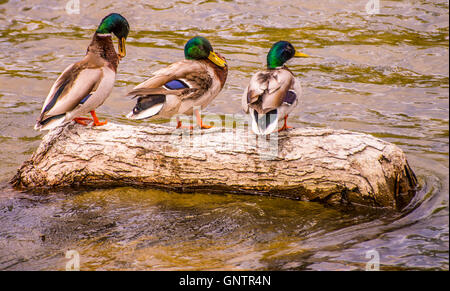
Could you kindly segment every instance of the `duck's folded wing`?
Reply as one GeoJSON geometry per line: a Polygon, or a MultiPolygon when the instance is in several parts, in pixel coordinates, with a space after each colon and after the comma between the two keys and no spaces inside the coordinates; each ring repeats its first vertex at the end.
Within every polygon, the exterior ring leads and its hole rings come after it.
{"type": "Polygon", "coordinates": [[[132,96],[132,98],[135,98],[143,96],[158,95],[165,95],[169,94],[174,95],[180,95],[183,91],[183,89],[173,90],[169,90],[165,88],[138,88],[133,90],[128,93],[129,96],[132,96]]]}
{"type": "Polygon", "coordinates": [[[261,115],[279,107],[283,102],[287,95],[294,79],[293,75],[287,70],[273,70],[260,72],[254,75],[251,80],[247,92],[247,104],[257,110],[261,115]]]}
{"type": "Polygon", "coordinates": [[[126,95],[136,97],[158,95],[177,95],[180,99],[195,98],[200,96],[211,87],[212,79],[205,67],[202,63],[188,60],[184,60],[173,64],[165,68],[159,70],[153,73],[153,77],[138,85],[130,92],[126,95]]]}
{"type": "Polygon", "coordinates": [[[198,62],[188,60],[184,60],[172,64],[153,73],[151,78],[136,86],[134,89],[143,88],[156,88],[161,87],[168,82],[174,79],[182,79],[191,72],[200,71],[204,70],[204,67],[198,62]]]}
{"type": "Polygon", "coordinates": [[[103,72],[101,68],[95,68],[84,66],[77,62],[76,64],[69,66],[60,76],[52,87],[44,103],[39,120],[40,121],[50,117],[66,113],[72,110],[82,102],[97,86],[103,75],[103,72]]]}

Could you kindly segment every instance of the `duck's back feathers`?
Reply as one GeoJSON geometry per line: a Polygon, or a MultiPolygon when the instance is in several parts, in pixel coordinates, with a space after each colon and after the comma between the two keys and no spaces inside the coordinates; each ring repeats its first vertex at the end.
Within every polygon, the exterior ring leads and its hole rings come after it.
{"type": "Polygon", "coordinates": [[[280,69],[276,70],[267,70],[256,73],[251,79],[245,96],[247,104],[260,114],[264,114],[281,106],[286,95],[294,82],[294,77],[290,71],[286,69],[280,69]]]}
{"type": "Polygon", "coordinates": [[[290,70],[285,67],[261,71],[252,76],[251,80],[242,97],[242,108],[246,113],[250,113],[252,120],[252,128],[255,133],[260,134],[269,134],[275,130],[279,119],[284,117],[289,114],[298,103],[301,95],[301,87],[300,83],[294,76],[290,70]]]}
{"type": "MultiPolygon", "coordinates": [[[[156,88],[163,87],[167,83],[169,83],[174,80],[179,80],[191,88],[204,88],[210,86],[211,79],[208,75],[205,67],[202,62],[189,60],[184,60],[175,63],[165,68],[159,70],[153,73],[153,77],[142,83],[136,86],[133,90],[143,88],[156,88]]],[[[132,95],[130,91],[129,95],[132,95]]]]}

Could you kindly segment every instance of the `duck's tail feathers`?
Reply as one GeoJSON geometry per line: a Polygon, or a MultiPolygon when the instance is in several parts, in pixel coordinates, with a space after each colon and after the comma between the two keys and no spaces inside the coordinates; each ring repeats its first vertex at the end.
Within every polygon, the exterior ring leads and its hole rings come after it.
{"type": "Polygon", "coordinates": [[[65,121],[66,114],[64,113],[65,114],[55,115],[57,116],[52,116],[43,120],[37,122],[34,128],[36,130],[42,131],[43,130],[50,130],[55,128],[65,123],[66,119],[65,121]]]}
{"type": "Polygon", "coordinates": [[[156,115],[160,112],[164,105],[166,101],[166,96],[161,94],[162,95],[155,95],[145,96],[139,97],[135,106],[131,112],[127,114],[127,118],[132,119],[142,119],[149,118],[156,115]]]}
{"type": "Polygon", "coordinates": [[[279,110],[275,109],[265,114],[258,114],[257,110],[251,109],[250,116],[251,114],[252,120],[252,129],[255,134],[260,135],[268,135],[275,131],[277,127],[278,123],[278,111],[279,110]]]}

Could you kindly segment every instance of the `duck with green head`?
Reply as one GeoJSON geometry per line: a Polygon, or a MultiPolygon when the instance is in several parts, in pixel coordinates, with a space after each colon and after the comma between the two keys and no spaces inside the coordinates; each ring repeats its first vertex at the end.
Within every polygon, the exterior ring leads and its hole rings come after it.
{"type": "MultiPolygon", "coordinates": [[[[185,60],[180,61],[153,73],[151,78],[135,87],[128,95],[138,99],[134,109],[126,116],[131,119],[162,118],[169,118],[178,114],[184,114],[189,115],[195,113],[198,125],[204,129],[211,127],[203,124],[198,108],[203,109],[217,96],[224,86],[227,77],[228,69],[226,61],[220,54],[214,51],[209,41],[203,37],[198,36],[189,40],[184,47],[185,60]]],[[[177,118],[178,122],[177,128],[182,127],[181,122],[177,118]]]]}
{"type": "Polygon", "coordinates": [[[277,129],[278,121],[284,119],[284,124],[278,131],[288,130],[287,121],[288,115],[297,105],[302,93],[300,82],[287,67],[285,63],[294,57],[308,57],[308,55],[296,51],[292,44],[286,41],[279,41],[272,46],[267,56],[267,69],[256,73],[252,77],[249,84],[242,97],[242,107],[245,112],[251,114],[252,126],[252,130],[259,135],[266,135],[272,133],[277,129]]]}
{"type": "Polygon", "coordinates": [[[35,130],[49,130],[74,119],[79,124],[87,125],[86,120],[92,119],[79,116],[91,113],[93,120],[93,125],[98,126],[106,124],[106,121],[100,122],[96,116],[95,109],[102,105],[113,89],[119,60],[126,56],[125,41],[129,32],[129,25],[126,19],[118,13],[111,13],[103,19],[98,27],[88,48],[85,57],[80,61],[67,67],[58,78],[53,85],[46,99],[42,108],[41,113],[35,126],[35,130]],[[112,38],[113,33],[119,40],[118,53],[115,51],[112,38]]]}

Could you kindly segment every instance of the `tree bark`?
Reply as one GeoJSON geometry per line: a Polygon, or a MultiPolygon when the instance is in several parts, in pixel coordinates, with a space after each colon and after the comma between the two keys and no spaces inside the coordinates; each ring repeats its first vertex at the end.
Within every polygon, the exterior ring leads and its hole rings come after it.
{"type": "Polygon", "coordinates": [[[337,205],[360,205],[400,209],[410,202],[417,184],[417,180],[401,149],[392,144],[365,134],[339,130],[310,128],[296,129],[267,138],[256,136],[244,129],[213,129],[191,132],[153,124],[141,126],[110,124],[99,127],[84,127],[72,122],[48,133],[33,156],[23,164],[11,181],[16,188],[24,190],[60,190],[67,187],[86,187],[139,186],[161,188],[182,192],[192,192],[196,191],[256,194],[265,194],[309,201],[317,201],[337,205]]]}

